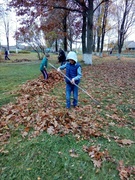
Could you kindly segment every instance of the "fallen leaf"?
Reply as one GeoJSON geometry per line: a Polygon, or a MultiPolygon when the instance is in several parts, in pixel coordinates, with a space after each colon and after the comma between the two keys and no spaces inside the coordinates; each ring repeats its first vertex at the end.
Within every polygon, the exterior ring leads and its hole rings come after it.
{"type": "Polygon", "coordinates": [[[94,165],[94,167],[100,168],[102,163],[100,160],[92,160],[94,165]]]}
{"type": "Polygon", "coordinates": [[[76,157],[75,158],[79,157],[79,155],[75,153],[70,153],[71,158],[72,157],[76,157]]]}
{"type": "Polygon", "coordinates": [[[74,151],[76,150],[72,149],[70,150],[69,151],[71,157],[75,157],[75,158],[80,156],[74,151]]]}
{"type": "Polygon", "coordinates": [[[116,142],[117,142],[124,145],[130,145],[134,143],[135,142],[127,139],[122,139],[124,140],[116,140],[116,142]]]}
{"type": "Polygon", "coordinates": [[[27,136],[28,135],[28,131],[27,133],[26,131],[22,133],[22,136],[23,138],[27,136]]]}
{"type": "Polygon", "coordinates": [[[51,135],[55,134],[54,133],[54,127],[53,126],[49,126],[51,127],[47,128],[47,133],[51,135]]]}

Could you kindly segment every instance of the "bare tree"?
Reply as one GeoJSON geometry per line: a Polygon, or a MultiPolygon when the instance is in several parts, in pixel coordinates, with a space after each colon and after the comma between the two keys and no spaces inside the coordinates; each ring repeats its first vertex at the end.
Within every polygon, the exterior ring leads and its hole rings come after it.
{"type": "Polygon", "coordinates": [[[16,32],[16,35],[15,35],[18,42],[23,43],[21,42],[25,42],[27,44],[37,53],[39,61],[41,59],[42,59],[44,53],[45,55],[46,45],[45,40],[45,36],[44,32],[36,27],[38,25],[34,24],[33,25],[28,28],[30,29],[23,28],[25,27],[21,28],[20,28],[19,32],[16,32]]]}
{"type": "Polygon", "coordinates": [[[134,12],[135,5],[135,1],[133,0],[118,0],[120,1],[116,1],[115,6],[116,4],[116,14],[117,22],[118,38],[118,59],[122,58],[121,57],[122,48],[125,40],[127,38],[128,34],[127,34],[130,27],[132,27],[135,22],[135,10],[134,12]]]}
{"type": "MultiPolygon", "coordinates": [[[[0,33],[0,61],[1,59],[1,49],[2,51],[1,42],[1,32],[0,33]]],[[[2,11],[1,7],[1,3],[0,5],[0,21],[1,19],[2,11]]],[[[1,31],[1,29],[0,30],[1,31]]]]}
{"type": "Polygon", "coordinates": [[[101,39],[102,37],[101,42],[100,56],[101,58],[102,56],[104,44],[104,40],[106,31],[107,23],[107,19],[108,13],[109,3],[107,0],[104,5],[105,6],[101,6],[103,7],[103,12],[102,25],[102,34],[101,39]]]}
{"type": "Polygon", "coordinates": [[[9,28],[10,23],[9,12],[10,14],[9,9],[7,9],[8,0],[5,1],[7,2],[0,4],[0,14],[4,27],[5,33],[7,44],[7,49],[9,52],[9,34],[10,26],[9,28]]]}
{"type": "Polygon", "coordinates": [[[99,53],[100,49],[101,34],[102,31],[101,30],[101,18],[102,20],[101,15],[101,5],[97,10],[95,14],[95,19],[97,20],[95,20],[96,34],[97,42],[96,40],[97,45],[96,52],[99,53]]]}

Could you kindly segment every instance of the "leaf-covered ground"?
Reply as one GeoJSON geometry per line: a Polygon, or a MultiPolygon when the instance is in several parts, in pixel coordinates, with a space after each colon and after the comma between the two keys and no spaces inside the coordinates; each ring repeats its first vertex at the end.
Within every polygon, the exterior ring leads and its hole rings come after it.
{"type": "MultiPolygon", "coordinates": [[[[27,137],[30,139],[37,136],[44,131],[46,131],[50,134],[58,134],[63,137],[66,134],[71,133],[75,135],[77,139],[83,138],[88,140],[92,137],[101,137],[106,138],[110,143],[112,139],[121,146],[134,146],[135,128],[135,62],[131,62],[113,61],[111,62],[106,62],[96,65],[83,67],[83,78],[80,86],[86,90],[93,98],[97,99],[100,103],[99,105],[95,105],[91,98],[79,91],[79,107],[68,110],[65,107],[65,85],[63,81],[63,78],[60,74],[53,70],[49,73],[49,79],[45,81],[41,76],[38,78],[28,82],[22,86],[19,92],[20,96],[17,98],[16,103],[10,103],[0,109],[0,114],[1,118],[0,125],[0,140],[3,144],[8,141],[14,130],[18,129],[23,137],[27,137]],[[119,134],[115,132],[114,128],[129,128],[132,132],[132,136],[127,138],[124,134],[119,134]]],[[[103,160],[106,159],[112,161],[114,161],[112,157],[108,154],[108,151],[100,151],[100,147],[94,146],[88,147],[84,146],[83,148],[93,160],[94,166],[100,168],[103,160]]],[[[131,174],[135,174],[135,166],[125,167],[123,162],[120,160],[118,168],[119,174],[121,179],[128,178],[131,174]]],[[[70,151],[72,157],[77,157],[76,152],[70,151]]]]}

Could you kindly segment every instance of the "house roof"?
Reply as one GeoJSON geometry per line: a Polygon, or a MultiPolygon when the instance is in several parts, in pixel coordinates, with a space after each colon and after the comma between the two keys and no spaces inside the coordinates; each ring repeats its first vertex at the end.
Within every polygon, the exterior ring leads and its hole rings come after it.
{"type": "Polygon", "coordinates": [[[127,48],[135,48],[135,42],[133,41],[131,42],[127,45],[127,48]]]}

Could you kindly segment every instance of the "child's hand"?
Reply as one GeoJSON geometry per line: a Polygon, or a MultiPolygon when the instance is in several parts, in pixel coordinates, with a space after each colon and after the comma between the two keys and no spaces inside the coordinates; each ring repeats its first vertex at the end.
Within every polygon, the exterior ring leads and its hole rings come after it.
{"type": "Polygon", "coordinates": [[[74,77],[71,81],[72,84],[76,84],[75,83],[74,77]]]}
{"type": "Polygon", "coordinates": [[[60,72],[61,71],[60,68],[57,68],[57,71],[60,72]]]}

